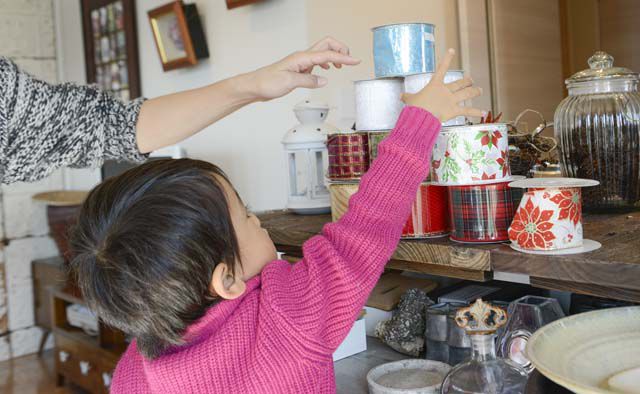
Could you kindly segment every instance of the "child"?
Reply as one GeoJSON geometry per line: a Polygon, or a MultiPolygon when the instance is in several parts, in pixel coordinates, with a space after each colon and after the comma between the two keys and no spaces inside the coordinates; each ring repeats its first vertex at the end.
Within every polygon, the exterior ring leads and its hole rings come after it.
{"type": "Polygon", "coordinates": [[[431,82],[423,91],[403,98],[407,104],[392,134],[380,144],[379,156],[362,180],[359,192],[351,198],[348,211],[339,222],[327,224],[321,234],[310,239],[303,246],[304,259],[293,265],[277,259],[274,245],[256,217],[247,211],[225,175],[214,165],[192,160],[150,162],[104,182],[93,190],[85,202],[72,241],[76,256],[71,265],[86,300],[106,323],[118,328],[134,338],[115,370],[111,391],[118,393],[335,393],[332,354],[347,334],[397,244],[420,183],[428,172],[430,153],[443,121],[459,115],[482,116],[482,111],[457,104],[482,93],[468,78],[445,86],[443,79],[454,53],[450,49],[431,82]]]}

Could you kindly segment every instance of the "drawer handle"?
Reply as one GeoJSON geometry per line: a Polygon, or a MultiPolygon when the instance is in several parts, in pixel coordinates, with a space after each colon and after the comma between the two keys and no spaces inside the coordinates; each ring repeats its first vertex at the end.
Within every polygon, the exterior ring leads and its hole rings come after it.
{"type": "Polygon", "coordinates": [[[112,375],[109,373],[103,372],[102,375],[103,382],[105,387],[110,387],[112,379],[112,375]]]}
{"type": "Polygon", "coordinates": [[[59,354],[59,358],[60,362],[64,363],[67,362],[70,356],[70,355],[68,352],[64,351],[60,351],[59,354]]]}
{"type": "Polygon", "coordinates": [[[80,361],[79,365],[80,367],[81,374],[85,376],[88,375],[89,371],[91,368],[91,366],[89,362],[84,361],[80,361]]]}

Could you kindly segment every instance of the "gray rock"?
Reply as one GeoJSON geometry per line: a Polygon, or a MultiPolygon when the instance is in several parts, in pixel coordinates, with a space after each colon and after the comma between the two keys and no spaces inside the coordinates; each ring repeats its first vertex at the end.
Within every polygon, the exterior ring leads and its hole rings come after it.
{"type": "Polygon", "coordinates": [[[391,319],[379,323],[376,327],[376,336],[393,349],[399,352],[416,357],[420,355],[424,348],[424,337],[426,313],[426,309],[434,303],[423,290],[417,289],[409,289],[401,298],[397,307],[393,312],[391,319]]]}

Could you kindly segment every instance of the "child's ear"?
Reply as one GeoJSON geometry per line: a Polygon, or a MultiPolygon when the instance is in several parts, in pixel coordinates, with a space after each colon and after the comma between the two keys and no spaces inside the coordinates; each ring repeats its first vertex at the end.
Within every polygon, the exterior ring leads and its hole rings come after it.
{"type": "Polygon", "coordinates": [[[212,295],[216,295],[228,300],[235,299],[241,296],[246,291],[246,283],[241,279],[233,276],[229,270],[226,263],[218,263],[214,269],[209,288],[212,295]]]}

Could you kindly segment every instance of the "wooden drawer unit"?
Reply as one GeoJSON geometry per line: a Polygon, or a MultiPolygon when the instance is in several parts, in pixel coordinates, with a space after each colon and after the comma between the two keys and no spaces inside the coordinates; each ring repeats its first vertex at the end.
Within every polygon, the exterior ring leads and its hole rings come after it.
{"type": "Polygon", "coordinates": [[[67,337],[63,334],[56,332],[56,368],[57,372],[63,379],[68,380],[93,393],[108,393],[112,375],[117,363],[117,357],[107,354],[94,347],[85,345],[78,341],[67,337]]]}
{"type": "Polygon", "coordinates": [[[56,373],[58,377],[58,384],[62,385],[66,381],[71,382],[91,393],[108,393],[113,372],[121,355],[124,351],[127,345],[121,332],[110,328],[100,322],[98,336],[87,335],[84,331],[69,324],[66,315],[66,306],[73,303],[82,304],[84,301],[59,290],[53,290],[51,296],[52,309],[53,313],[52,319],[54,327],[56,360],[56,373]]]}

